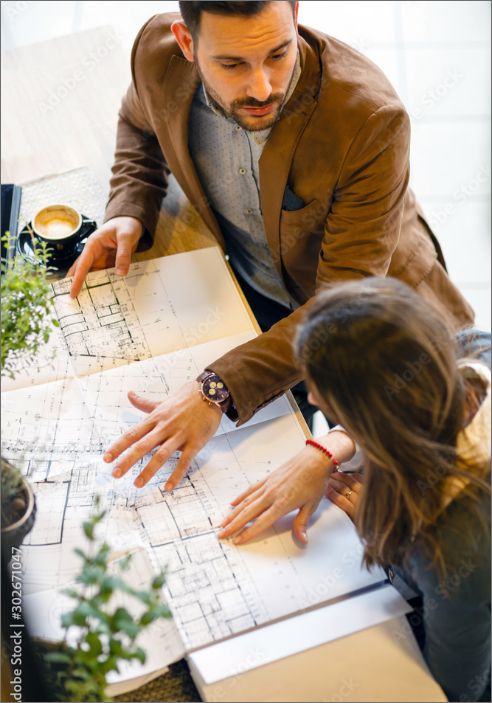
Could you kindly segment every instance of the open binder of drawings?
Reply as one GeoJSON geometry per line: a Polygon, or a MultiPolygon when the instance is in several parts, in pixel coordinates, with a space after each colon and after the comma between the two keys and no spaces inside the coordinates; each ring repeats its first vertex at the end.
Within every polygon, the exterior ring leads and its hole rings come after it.
{"type": "Polygon", "coordinates": [[[210,248],[133,264],[127,277],[117,277],[112,269],[91,273],[77,300],[70,299],[68,279],[52,283],[56,315],[60,323],[34,366],[20,371],[14,382],[4,383],[2,423],[2,454],[22,469],[34,487],[38,506],[35,526],[23,545],[24,593],[28,620],[34,635],[55,641],[60,636],[59,616],[70,605],[59,592],[74,580],[80,562],[72,550],[81,541],[81,523],[89,516],[96,493],[102,495],[107,512],[101,532],[117,557],[134,552],[130,576],[135,584],[146,585],[157,569],[166,568],[165,595],[174,618],[155,623],[143,636],[142,645],[149,654],[145,665],[131,664],[114,679],[113,693],[129,689],[162,672],[170,663],[187,656],[194,674],[201,683],[210,683],[330,640],[403,613],[403,604],[381,571],[361,569],[361,547],[353,526],[344,513],[327,501],[322,502],[310,528],[310,546],[303,550],[292,541],[289,516],[256,541],[241,547],[217,539],[218,527],[234,497],[299,451],[306,437],[287,395],[277,399],[238,429],[225,417],[215,436],[197,456],[186,478],[169,494],[162,490],[177,458],[172,458],[143,490],[132,487],[138,467],[118,481],[111,477],[111,468],[101,460],[105,449],[142,416],[127,401],[128,389],[159,400],[199,374],[214,359],[258,334],[219,249],[210,248]]]}

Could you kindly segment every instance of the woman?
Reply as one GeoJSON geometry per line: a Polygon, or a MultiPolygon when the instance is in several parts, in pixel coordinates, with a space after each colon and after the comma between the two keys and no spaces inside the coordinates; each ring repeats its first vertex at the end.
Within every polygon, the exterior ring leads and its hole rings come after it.
{"type": "Polygon", "coordinates": [[[235,543],[246,542],[284,513],[300,508],[294,522],[294,534],[306,543],[306,524],[325,493],[353,519],[364,546],[364,564],[386,567],[395,585],[404,583],[418,597],[421,615],[420,639],[429,667],[451,700],[480,700],[490,687],[490,371],[482,362],[458,360],[455,340],[435,310],[408,287],[394,279],[375,279],[348,283],[322,294],[311,308],[297,336],[296,351],[307,380],[311,402],[342,425],[303,451],[319,452],[319,469],[304,473],[299,457],[237,498],[220,537],[236,536],[235,543]],[[363,473],[351,474],[333,470],[353,456],[357,444],[360,448],[363,473]]]}

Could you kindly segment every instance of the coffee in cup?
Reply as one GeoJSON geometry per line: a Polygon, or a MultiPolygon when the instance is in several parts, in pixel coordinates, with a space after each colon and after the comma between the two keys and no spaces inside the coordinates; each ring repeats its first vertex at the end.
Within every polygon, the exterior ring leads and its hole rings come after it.
{"type": "Polygon", "coordinates": [[[57,204],[44,207],[36,213],[32,221],[32,229],[36,237],[47,244],[51,250],[53,258],[67,258],[73,255],[80,240],[80,235],[87,224],[95,225],[94,220],[87,220],[74,208],[65,204],[57,204]]]}

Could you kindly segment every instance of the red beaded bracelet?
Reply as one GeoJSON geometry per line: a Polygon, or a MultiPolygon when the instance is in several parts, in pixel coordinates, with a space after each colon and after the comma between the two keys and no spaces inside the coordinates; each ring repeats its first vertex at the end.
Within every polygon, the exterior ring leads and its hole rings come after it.
{"type": "Polygon", "coordinates": [[[305,443],[307,447],[309,445],[314,447],[323,453],[329,458],[330,458],[334,466],[338,468],[341,464],[336,460],[331,452],[321,444],[312,439],[307,439],[305,443]]]}

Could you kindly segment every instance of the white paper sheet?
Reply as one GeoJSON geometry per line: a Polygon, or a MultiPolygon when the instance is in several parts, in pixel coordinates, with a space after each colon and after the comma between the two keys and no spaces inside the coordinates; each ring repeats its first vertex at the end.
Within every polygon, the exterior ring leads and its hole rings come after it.
{"type": "MultiPolygon", "coordinates": [[[[87,287],[76,302],[68,300],[68,282],[55,283],[56,307],[63,330],[55,339],[59,344],[60,362],[51,383],[40,383],[36,370],[18,383],[26,386],[3,393],[2,453],[23,469],[33,485],[39,507],[35,526],[24,542],[24,589],[26,594],[58,589],[74,580],[79,564],[72,550],[82,542],[80,526],[92,510],[95,494],[101,494],[107,513],[100,531],[116,555],[129,550],[144,550],[155,568],[166,567],[168,575],[165,591],[182,644],[189,651],[355,591],[385,578],[381,571],[368,572],[360,569],[361,547],[353,526],[345,514],[325,500],[311,522],[309,548],[295,546],[290,533],[290,515],[253,543],[240,548],[217,540],[218,528],[232,499],[302,449],[305,438],[286,397],[264,408],[249,424],[237,429],[224,420],[217,434],[196,457],[187,476],[170,495],[162,487],[176,464],[173,456],[143,490],[134,489],[133,482],[142,462],[119,481],[112,478],[110,468],[101,458],[109,443],[142,417],[125,398],[129,388],[159,400],[196,375],[212,359],[254,336],[254,330],[219,252],[208,249],[133,265],[126,280],[105,271],[91,274],[87,287]]],[[[161,651],[160,668],[174,661],[175,653],[161,651]]]]}
{"type": "Polygon", "coordinates": [[[203,648],[188,655],[189,664],[205,684],[211,684],[243,673],[250,670],[315,647],[399,616],[411,611],[410,607],[391,585],[387,584],[382,587],[336,603],[310,611],[252,631],[235,638],[203,648]]]}

